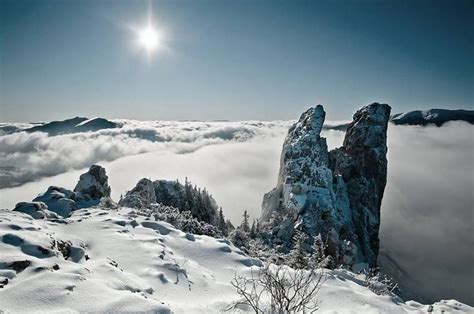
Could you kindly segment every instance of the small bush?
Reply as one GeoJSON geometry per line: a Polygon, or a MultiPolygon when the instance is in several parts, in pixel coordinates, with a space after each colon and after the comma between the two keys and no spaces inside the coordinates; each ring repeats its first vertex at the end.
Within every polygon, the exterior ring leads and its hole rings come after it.
{"type": "Polygon", "coordinates": [[[239,305],[245,305],[249,306],[257,313],[298,313],[315,312],[318,308],[319,302],[316,297],[324,280],[324,276],[321,271],[297,269],[295,270],[282,265],[267,264],[256,272],[252,271],[250,278],[242,276],[235,275],[231,283],[235,288],[241,300],[235,302],[230,309],[232,309],[239,305]]]}

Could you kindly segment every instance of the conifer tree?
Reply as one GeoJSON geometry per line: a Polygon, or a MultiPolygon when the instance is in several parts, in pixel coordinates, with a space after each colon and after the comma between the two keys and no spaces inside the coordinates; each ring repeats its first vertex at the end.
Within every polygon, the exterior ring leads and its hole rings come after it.
{"type": "Polygon", "coordinates": [[[248,233],[250,231],[249,220],[249,216],[247,212],[247,210],[245,210],[243,216],[243,220],[241,226],[243,231],[248,233]]]}
{"type": "Polygon", "coordinates": [[[235,230],[235,227],[229,219],[226,220],[226,224],[227,232],[229,233],[234,230],[235,230]]]}
{"type": "Polygon", "coordinates": [[[254,218],[250,231],[250,235],[249,233],[250,238],[255,239],[257,234],[256,233],[256,223],[254,218]]]}
{"type": "Polygon", "coordinates": [[[228,230],[227,226],[223,213],[222,207],[220,207],[218,217],[218,227],[225,236],[229,235],[228,234],[228,230]]]}
{"type": "Polygon", "coordinates": [[[295,268],[299,269],[303,269],[307,268],[308,264],[308,261],[307,254],[304,247],[305,242],[307,238],[306,234],[299,230],[294,234],[293,241],[294,245],[293,248],[290,253],[290,264],[295,268]]]}
{"type": "Polygon", "coordinates": [[[319,234],[314,237],[314,241],[312,247],[312,254],[309,260],[309,265],[311,268],[315,268],[319,267],[320,263],[324,260],[325,256],[324,249],[324,242],[323,242],[321,234],[319,234]]]}
{"type": "Polygon", "coordinates": [[[257,220],[255,234],[256,232],[257,237],[260,233],[261,231],[260,225],[260,222],[257,220]]]}

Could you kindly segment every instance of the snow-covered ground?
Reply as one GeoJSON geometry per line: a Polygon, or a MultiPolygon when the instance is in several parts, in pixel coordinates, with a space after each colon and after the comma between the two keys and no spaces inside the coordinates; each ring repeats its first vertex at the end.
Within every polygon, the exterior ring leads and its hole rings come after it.
{"type": "MultiPolygon", "coordinates": [[[[226,240],[183,233],[166,223],[136,214],[133,209],[123,208],[116,210],[101,208],[85,208],[73,212],[72,216],[64,220],[35,220],[24,213],[0,210],[0,287],[0,312],[63,312],[108,311],[115,312],[144,311],[184,313],[213,313],[225,310],[238,298],[230,283],[235,273],[247,275],[262,262],[248,257],[226,240]],[[68,241],[72,245],[68,248],[63,244],[68,241]]],[[[473,308],[453,300],[442,301],[432,305],[422,305],[416,302],[403,302],[390,296],[378,296],[365,287],[361,278],[343,270],[327,271],[327,278],[317,297],[320,302],[320,313],[398,313],[409,312],[422,313],[431,310],[435,313],[473,313],[473,308]]]]}

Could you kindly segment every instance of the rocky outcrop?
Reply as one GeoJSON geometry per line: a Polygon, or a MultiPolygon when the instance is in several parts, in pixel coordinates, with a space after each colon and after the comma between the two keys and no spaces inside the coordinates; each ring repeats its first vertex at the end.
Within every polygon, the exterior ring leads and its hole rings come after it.
{"type": "Polygon", "coordinates": [[[375,266],[379,247],[380,210],[387,177],[387,148],[386,144],[387,138],[387,126],[390,115],[390,109],[389,105],[373,104],[358,110],[353,118],[353,122],[348,127],[342,147],[330,152],[330,165],[334,176],[341,177],[346,186],[356,237],[351,240],[357,244],[361,254],[370,265],[375,266]]]}
{"type": "Polygon", "coordinates": [[[152,181],[143,177],[132,190],[128,191],[124,197],[119,201],[119,205],[134,208],[146,208],[153,204],[160,204],[177,208],[180,212],[187,211],[191,212],[192,216],[200,221],[215,225],[217,224],[217,213],[218,207],[217,203],[212,196],[208,193],[206,189],[201,189],[192,185],[187,179],[184,185],[176,181],[158,180],[152,181]]]}
{"type": "Polygon", "coordinates": [[[49,186],[47,191],[41,194],[34,199],[33,198],[33,202],[40,202],[46,205],[47,209],[57,214],[62,217],[68,217],[73,210],[75,209],[76,205],[77,197],[75,193],[67,189],[55,186],[49,186]]]}
{"type": "Polygon", "coordinates": [[[90,167],[88,172],[81,175],[79,181],[73,191],[81,198],[86,199],[99,199],[103,197],[110,197],[111,190],[108,184],[108,177],[104,168],[98,165],[94,165],[90,167]]]}
{"type": "Polygon", "coordinates": [[[21,202],[17,204],[13,210],[14,211],[16,211],[24,213],[29,215],[33,218],[35,219],[52,218],[57,218],[57,217],[56,213],[49,211],[47,206],[45,203],[41,202],[21,202]]]}
{"type": "Polygon", "coordinates": [[[18,203],[14,210],[28,214],[36,219],[51,218],[57,218],[56,214],[64,218],[70,216],[71,212],[81,208],[94,206],[105,203],[111,203],[110,194],[111,190],[108,184],[108,178],[104,168],[98,165],[93,165],[87,172],[81,175],[78,183],[73,191],[63,188],[55,186],[50,186],[47,191],[39,195],[31,202],[26,202],[18,203]]]}
{"type": "Polygon", "coordinates": [[[127,192],[125,196],[119,201],[119,205],[127,207],[136,208],[145,208],[156,202],[156,198],[154,186],[152,181],[148,179],[142,178],[133,189],[127,192]]]}
{"type": "Polygon", "coordinates": [[[378,232],[380,221],[380,207],[386,180],[387,168],[386,151],[386,133],[391,108],[387,105],[374,103],[357,111],[348,127],[343,146],[328,153],[326,139],[320,136],[325,117],[325,113],[322,106],[308,109],[290,129],[284,142],[277,187],[264,196],[262,218],[269,233],[268,241],[287,250],[292,244],[287,242],[295,228],[301,229],[311,238],[321,233],[326,243],[326,253],[334,258],[336,262],[352,266],[362,262],[375,267],[378,250],[378,232]]]}

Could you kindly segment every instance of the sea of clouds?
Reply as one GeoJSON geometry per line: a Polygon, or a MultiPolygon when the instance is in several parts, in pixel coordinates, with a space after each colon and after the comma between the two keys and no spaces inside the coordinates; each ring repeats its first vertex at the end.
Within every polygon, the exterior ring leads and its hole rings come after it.
{"type": "MultiPolygon", "coordinates": [[[[262,196],[276,185],[282,143],[292,121],[256,122],[150,122],[119,120],[121,128],[102,130],[97,132],[52,136],[41,133],[19,132],[0,136],[0,208],[12,208],[17,202],[29,200],[52,184],[73,188],[79,177],[91,164],[98,163],[106,168],[112,189],[112,197],[116,200],[135,185],[140,178],[181,180],[187,177],[193,183],[208,189],[223,208],[226,216],[236,223],[240,221],[243,210],[247,209],[254,218],[259,217],[262,196]]],[[[388,180],[382,206],[381,246],[410,276],[405,282],[422,297],[428,300],[454,298],[474,305],[472,292],[474,253],[473,223],[474,139],[474,126],[459,122],[452,122],[442,127],[390,126],[388,133],[388,180]]],[[[341,145],[345,133],[327,129],[323,133],[330,149],[341,145]]]]}

